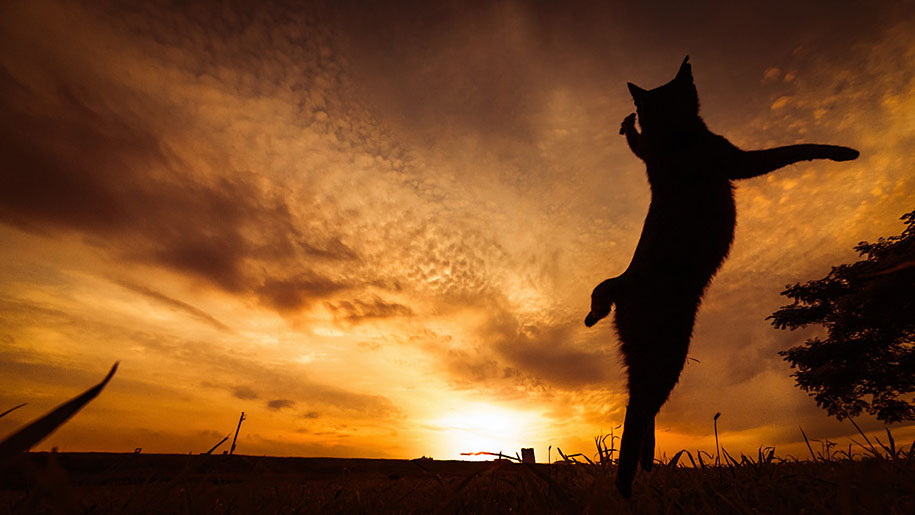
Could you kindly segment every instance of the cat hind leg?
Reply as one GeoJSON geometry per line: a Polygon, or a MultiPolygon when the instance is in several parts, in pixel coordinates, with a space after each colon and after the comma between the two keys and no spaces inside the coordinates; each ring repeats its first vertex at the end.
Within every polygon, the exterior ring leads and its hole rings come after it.
{"type": "Polygon", "coordinates": [[[630,402],[627,408],[624,424],[624,430],[620,446],[619,458],[617,464],[617,474],[616,485],[617,489],[624,498],[630,498],[632,494],[632,487],[639,459],[639,454],[645,439],[649,421],[654,417],[630,402]]]}
{"type": "MultiPolygon", "coordinates": [[[[629,367],[629,402],[627,407],[619,456],[616,487],[625,498],[631,496],[632,485],[639,462],[644,470],[650,471],[653,464],[655,441],[655,417],[678,381],[683,364],[678,353],[669,359],[659,362],[649,362],[641,355],[630,355],[626,357],[629,367]]],[[[685,344],[677,347],[686,348],[685,344]]]]}
{"type": "Polygon", "coordinates": [[[653,416],[648,425],[642,444],[640,463],[643,470],[647,472],[651,471],[654,461],[655,439],[655,421],[653,416]]]}

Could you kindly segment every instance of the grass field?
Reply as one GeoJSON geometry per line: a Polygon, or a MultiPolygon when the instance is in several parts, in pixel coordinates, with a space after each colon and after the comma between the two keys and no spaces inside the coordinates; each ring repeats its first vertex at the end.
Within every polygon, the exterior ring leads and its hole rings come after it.
{"type": "MultiPolygon", "coordinates": [[[[594,460],[581,454],[567,455],[556,449],[563,461],[550,464],[521,463],[510,457],[489,462],[410,460],[260,457],[237,455],[168,455],[146,454],[27,452],[99,394],[117,370],[117,363],[101,382],[0,441],[0,513],[224,514],[229,513],[659,513],[915,513],[915,443],[899,448],[888,428],[885,440],[869,439],[851,419],[861,438],[856,453],[837,449],[831,441],[817,441],[821,449],[816,452],[805,434],[810,460],[776,458],[773,447],[760,448],[755,456],[734,457],[717,445],[717,419],[715,415],[716,453],[682,451],[657,461],[651,472],[638,474],[631,499],[623,499],[613,486],[615,471],[614,433],[596,437],[594,460]]],[[[1,417],[22,406],[2,412],[1,417]]]]}
{"type": "Polygon", "coordinates": [[[622,500],[613,486],[615,471],[613,464],[585,463],[523,464],[505,460],[487,462],[255,457],[251,456],[161,455],[90,453],[29,453],[0,473],[0,513],[489,513],[894,513],[915,514],[915,451],[885,448],[863,459],[842,459],[837,452],[813,461],[783,460],[762,449],[755,458],[722,456],[725,464],[716,467],[709,453],[684,453],[648,473],[638,474],[632,500],[622,500]]]}

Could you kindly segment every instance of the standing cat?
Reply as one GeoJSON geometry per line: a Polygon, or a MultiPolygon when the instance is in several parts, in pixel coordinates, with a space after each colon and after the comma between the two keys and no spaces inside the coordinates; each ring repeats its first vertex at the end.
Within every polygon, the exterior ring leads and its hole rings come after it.
{"type": "Polygon", "coordinates": [[[649,91],[627,83],[635,104],[642,133],[635,128],[636,113],[628,115],[622,123],[620,134],[625,135],[631,151],[646,163],[652,201],[630,266],[620,275],[602,282],[594,290],[585,324],[590,327],[609,314],[615,304],[615,325],[628,375],[629,396],[619,457],[617,487],[624,497],[629,497],[638,461],[646,471],[652,467],[654,452],[654,418],[677,382],[685,361],[696,315],[704,291],[729,252],[734,233],[736,216],[732,180],[759,176],[798,161],[815,159],[850,160],[859,157],[856,149],[830,145],[803,144],[743,152],[725,138],[709,131],[698,114],[698,97],[687,56],[673,81],[649,91]]]}

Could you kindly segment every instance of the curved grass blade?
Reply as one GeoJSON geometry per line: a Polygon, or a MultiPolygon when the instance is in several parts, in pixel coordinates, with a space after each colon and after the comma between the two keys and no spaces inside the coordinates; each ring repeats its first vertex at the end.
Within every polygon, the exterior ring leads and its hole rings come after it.
{"type": "Polygon", "coordinates": [[[80,395],[59,406],[49,413],[21,429],[4,440],[0,444],[0,466],[5,465],[20,454],[27,451],[32,447],[44,439],[81,409],[99,394],[113,376],[118,367],[117,361],[107,375],[100,383],[87,390],[80,395]]]}
{"type": "Polygon", "coordinates": [[[685,451],[685,449],[682,449],[675,454],[668,463],[667,466],[674,468],[676,467],[682,455],[685,451]]]}

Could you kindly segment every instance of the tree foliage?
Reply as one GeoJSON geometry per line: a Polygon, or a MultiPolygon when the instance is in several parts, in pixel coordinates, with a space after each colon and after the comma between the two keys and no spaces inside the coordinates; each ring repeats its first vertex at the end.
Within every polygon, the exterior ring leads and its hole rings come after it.
{"type": "Polygon", "coordinates": [[[778,353],[792,366],[798,386],[812,395],[820,406],[839,419],[856,416],[865,411],[888,423],[915,419],[915,249],[915,210],[902,216],[906,228],[901,235],[881,238],[875,243],[861,242],[855,248],[863,260],[834,267],[825,278],[788,287],[782,294],[794,300],[768,317],[776,328],[791,330],[809,325],[825,326],[827,336],[807,339],[803,344],[778,353]]]}

